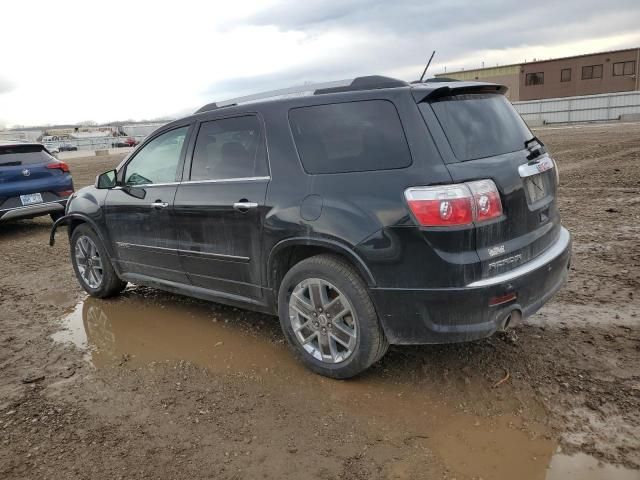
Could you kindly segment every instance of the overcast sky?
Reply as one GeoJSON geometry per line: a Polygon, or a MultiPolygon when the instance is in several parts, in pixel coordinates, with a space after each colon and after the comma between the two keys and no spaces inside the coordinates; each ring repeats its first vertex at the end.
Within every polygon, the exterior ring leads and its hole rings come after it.
{"type": "Polygon", "coordinates": [[[0,126],[142,119],[184,115],[209,102],[239,95],[296,85],[308,81],[328,81],[369,74],[384,74],[408,80],[417,79],[432,49],[438,50],[429,73],[490,65],[640,46],[640,0],[573,0],[513,1],[370,0],[226,1],[56,0],[52,1],[12,0],[0,4],[0,126]]]}

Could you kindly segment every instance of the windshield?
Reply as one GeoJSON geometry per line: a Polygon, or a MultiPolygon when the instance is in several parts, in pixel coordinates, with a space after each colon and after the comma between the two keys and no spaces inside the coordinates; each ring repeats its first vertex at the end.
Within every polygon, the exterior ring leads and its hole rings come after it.
{"type": "Polygon", "coordinates": [[[17,145],[11,146],[0,147],[0,167],[5,166],[17,166],[50,162],[53,158],[40,146],[22,145],[17,145]]]}
{"type": "Polygon", "coordinates": [[[466,94],[447,97],[427,103],[420,103],[420,109],[432,108],[440,124],[457,159],[461,161],[465,161],[508,153],[524,149],[526,141],[534,137],[525,123],[506,98],[499,94],[466,94]]]}

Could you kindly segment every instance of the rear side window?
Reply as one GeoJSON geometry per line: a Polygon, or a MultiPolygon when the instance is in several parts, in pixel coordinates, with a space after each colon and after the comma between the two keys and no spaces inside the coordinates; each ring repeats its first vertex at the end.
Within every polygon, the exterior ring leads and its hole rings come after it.
{"type": "Polygon", "coordinates": [[[295,142],[305,171],[312,174],[342,173],[403,168],[411,165],[411,158],[408,146],[396,108],[391,102],[383,100],[364,101],[305,107],[292,109],[289,114],[290,124],[295,142]]]}
{"type": "Polygon", "coordinates": [[[0,167],[5,166],[16,166],[52,162],[52,158],[41,146],[15,145],[16,146],[0,147],[0,167]]]}
{"type": "Polygon", "coordinates": [[[194,181],[211,180],[221,180],[268,176],[265,142],[260,121],[256,116],[252,115],[205,122],[201,124],[195,146],[192,163],[190,179],[194,181]]]}
{"type": "Polygon", "coordinates": [[[421,103],[419,109],[432,108],[442,128],[457,159],[461,161],[465,161],[508,153],[525,149],[525,142],[533,137],[525,123],[505,97],[498,94],[467,94],[448,97],[429,103],[421,103]]]}

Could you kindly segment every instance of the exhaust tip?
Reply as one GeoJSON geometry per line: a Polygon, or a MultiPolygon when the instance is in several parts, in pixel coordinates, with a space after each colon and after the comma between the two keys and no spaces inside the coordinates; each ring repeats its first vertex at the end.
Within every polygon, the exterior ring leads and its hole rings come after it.
{"type": "Polygon", "coordinates": [[[522,323],[523,318],[520,310],[514,309],[506,315],[502,323],[501,331],[505,331],[510,328],[512,328],[522,323]]]}

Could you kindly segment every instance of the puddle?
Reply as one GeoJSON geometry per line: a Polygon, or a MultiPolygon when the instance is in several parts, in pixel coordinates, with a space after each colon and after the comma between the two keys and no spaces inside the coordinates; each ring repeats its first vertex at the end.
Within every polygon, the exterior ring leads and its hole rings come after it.
{"type": "Polygon", "coordinates": [[[546,479],[547,480],[562,480],[569,479],[592,480],[640,480],[640,471],[636,471],[611,465],[601,464],[591,456],[584,454],[571,455],[557,454],[553,456],[546,479]]]}
{"type": "Polygon", "coordinates": [[[63,329],[52,336],[55,341],[73,343],[86,352],[86,358],[98,369],[125,362],[137,366],[156,361],[187,360],[217,372],[251,372],[260,378],[266,388],[310,402],[324,402],[332,408],[337,405],[365,420],[380,436],[380,441],[403,442],[409,448],[422,448],[435,454],[451,472],[463,478],[508,479],[585,479],[640,480],[639,473],[601,464],[587,455],[570,456],[555,454],[557,445],[545,435],[545,426],[526,423],[516,415],[484,417],[465,413],[455,408],[462,399],[438,396],[438,386],[399,381],[392,377],[371,374],[349,381],[335,381],[310,373],[295,360],[284,343],[276,318],[204,302],[184,300],[158,295],[145,296],[129,290],[125,295],[112,300],[84,299],[63,321],[63,329]]]}
{"type": "Polygon", "coordinates": [[[54,341],[72,343],[87,353],[87,359],[97,368],[117,364],[125,357],[134,367],[155,361],[188,360],[215,371],[273,370],[285,365],[287,369],[304,370],[291,357],[283,344],[278,346],[277,340],[268,340],[261,336],[262,330],[268,338],[278,331],[271,328],[272,318],[262,315],[222,306],[198,303],[186,305],[169,301],[159,303],[143,297],[132,296],[109,300],[100,300],[89,297],[79,304],[63,321],[64,328],[53,335],[54,341]],[[243,317],[231,323],[225,323],[225,317],[243,317]]]}

